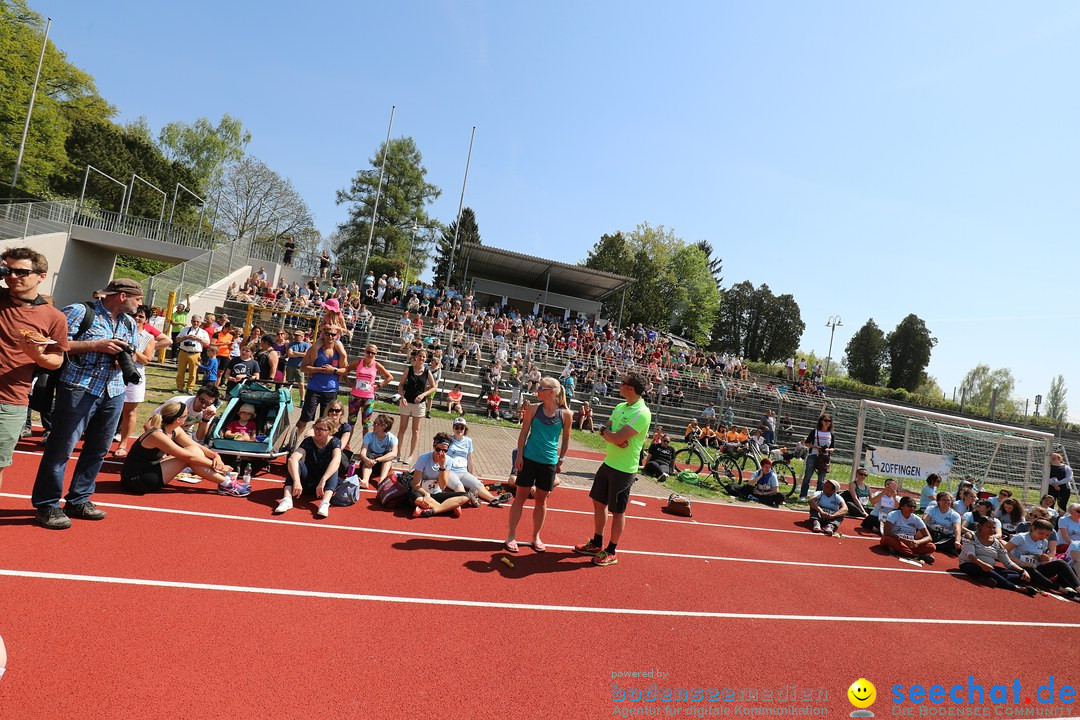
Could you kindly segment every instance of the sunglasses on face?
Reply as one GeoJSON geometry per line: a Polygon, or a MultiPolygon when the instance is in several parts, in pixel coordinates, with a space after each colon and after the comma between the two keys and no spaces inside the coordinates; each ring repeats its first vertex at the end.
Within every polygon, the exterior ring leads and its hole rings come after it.
{"type": "Polygon", "coordinates": [[[21,278],[25,278],[34,272],[32,269],[20,268],[9,268],[9,274],[21,278]]]}
{"type": "Polygon", "coordinates": [[[329,409],[331,410],[327,410],[328,414],[340,414],[344,411],[341,409],[329,409]]]}

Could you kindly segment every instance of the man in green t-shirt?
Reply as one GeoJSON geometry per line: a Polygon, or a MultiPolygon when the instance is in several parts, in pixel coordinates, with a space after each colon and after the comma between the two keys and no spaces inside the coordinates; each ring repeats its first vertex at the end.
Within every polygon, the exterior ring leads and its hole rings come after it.
{"type": "Polygon", "coordinates": [[[625,402],[617,405],[601,435],[608,444],[604,462],[597,471],[590,494],[594,508],[594,535],[591,541],[574,547],[576,553],[593,556],[593,563],[602,567],[617,563],[616,548],[622,534],[631,486],[636,479],[642,450],[651,422],[651,412],[641,396],[644,391],[644,383],[638,376],[628,375],[621,383],[619,391],[625,402]],[[609,509],[612,515],[610,542],[603,548],[603,533],[609,509]]]}
{"type": "Polygon", "coordinates": [[[191,303],[189,294],[185,293],[185,299],[186,303],[178,303],[173,310],[170,319],[170,334],[173,340],[173,344],[171,353],[174,360],[178,357],[178,349],[177,338],[179,334],[188,325],[189,312],[191,303]]]}

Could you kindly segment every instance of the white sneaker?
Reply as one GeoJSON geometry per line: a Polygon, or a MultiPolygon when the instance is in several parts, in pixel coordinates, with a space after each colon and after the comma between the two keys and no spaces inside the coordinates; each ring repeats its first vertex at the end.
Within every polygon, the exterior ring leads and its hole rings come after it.
{"type": "Polygon", "coordinates": [[[293,505],[292,496],[288,495],[282,499],[277,506],[274,511],[275,514],[280,514],[292,509],[293,505]]]}
{"type": "Polygon", "coordinates": [[[329,505],[329,501],[322,501],[320,504],[316,514],[316,516],[320,518],[324,518],[328,517],[330,504],[329,505]]]}
{"type": "Polygon", "coordinates": [[[120,442],[122,438],[120,433],[116,433],[113,438],[113,442],[120,442]]]}

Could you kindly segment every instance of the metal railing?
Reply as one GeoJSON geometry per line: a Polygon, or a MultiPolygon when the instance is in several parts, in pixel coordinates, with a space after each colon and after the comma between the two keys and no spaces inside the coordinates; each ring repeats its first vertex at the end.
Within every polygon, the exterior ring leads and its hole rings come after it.
{"type": "Polygon", "coordinates": [[[77,200],[6,203],[0,206],[0,239],[10,239],[51,232],[65,231],[73,225],[159,241],[182,246],[209,250],[228,240],[219,233],[210,234],[204,227],[191,227],[160,222],[160,220],[126,215],[111,211],[97,210],[84,207],[76,211],[77,200]]]}
{"type": "Polygon", "coordinates": [[[148,303],[153,304],[156,297],[164,303],[169,292],[175,292],[178,300],[189,294],[196,294],[245,266],[258,262],[272,262],[276,249],[264,243],[255,242],[248,238],[243,238],[226,242],[194,258],[147,279],[148,303]]]}

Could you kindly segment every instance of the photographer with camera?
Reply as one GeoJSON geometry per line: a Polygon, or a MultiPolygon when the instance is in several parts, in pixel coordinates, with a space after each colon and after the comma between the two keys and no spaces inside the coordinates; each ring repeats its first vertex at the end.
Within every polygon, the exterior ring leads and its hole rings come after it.
{"type": "Polygon", "coordinates": [[[64,315],[47,303],[38,291],[38,286],[47,275],[48,265],[44,256],[29,248],[9,248],[0,255],[0,275],[8,287],[0,289],[0,376],[5,380],[0,385],[0,483],[5,468],[12,464],[13,449],[18,441],[27,416],[27,408],[35,370],[40,367],[45,370],[54,370],[60,367],[67,344],[67,325],[64,315]]]}
{"type": "Polygon", "coordinates": [[[104,290],[104,298],[88,303],[76,303],[63,309],[68,325],[69,356],[58,383],[54,405],[53,428],[45,447],[34,485],[32,501],[37,510],[36,523],[50,529],[70,528],[70,517],[99,521],[107,515],[90,501],[103,460],[110,446],[122,410],[126,384],[136,384],[140,379],[133,356],[138,330],[132,315],[143,299],[143,289],[137,281],[117,277],[104,290]],[[80,438],[84,439],[63,510],[60,505],[65,468],[80,438]],[[92,320],[84,328],[84,320],[92,314],[92,320]]]}

